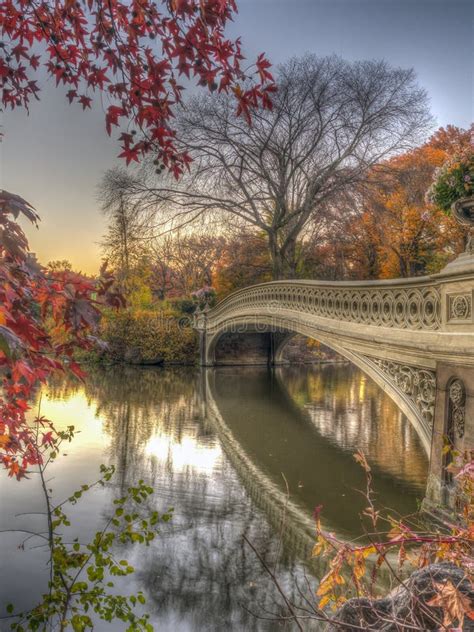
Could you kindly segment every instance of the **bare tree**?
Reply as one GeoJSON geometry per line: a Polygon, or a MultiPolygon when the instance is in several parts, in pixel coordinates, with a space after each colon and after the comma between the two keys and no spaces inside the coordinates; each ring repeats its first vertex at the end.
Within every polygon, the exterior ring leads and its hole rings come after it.
{"type": "Polygon", "coordinates": [[[145,213],[139,204],[130,199],[118,184],[121,180],[115,172],[109,170],[103,179],[99,187],[98,196],[102,206],[102,210],[108,221],[107,231],[101,243],[105,255],[118,272],[126,279],[129,275],[131,270],[147,252],[150,235],[150,213],[145,213]]]}
{"type": "Polygon", "coordinates": [[[226,95],[192,98],[178,120],[182,150],[186,149],[194,159],[190,172],[176,183],[158,167],[149,165],[135,177],[121,173],[122,191],[147,211],[153,209],[161,224],[170,227],[182,225],[204,216],[228,214],[265,232],[272,259],[274,278],[294,277],[298,260],[297,243],[308,229],[319,232],[328,221],[328,210],[337,195],[363,181],[370,167],[396,153],[407,150],[422,139],[431,125],[426,94],[416,83],[413,70],[392,68],[383,61],[348,62],[336,57],[319,58],[308,55],[290,60],[278,70],[278,89],[272,111],[256,112],[251,127],[235,115],[233,102],[226,95]]]}
{"type": "Polygon", "coordinates": [[[153,241],[151,248],[150,260],[153,268],[153,280],[160,298],[164,298],[170,292],[183,296],[188,296],[194,291],[204,286],[211,286],[213,272],[223,253],[225,246],[225,239],[221,236],[210,235],[200,231],[182,235],[179,231],[175,234],[168,234],[153,241]]]}

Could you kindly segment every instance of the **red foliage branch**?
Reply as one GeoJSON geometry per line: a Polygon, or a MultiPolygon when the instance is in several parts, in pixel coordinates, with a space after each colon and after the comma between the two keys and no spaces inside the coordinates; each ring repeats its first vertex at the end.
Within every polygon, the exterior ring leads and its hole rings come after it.
{"type": "MultiPolygon", "coordinates": [[[[351,591],[359,597],[367,598],[374,603],[377,581],[383,567],[397,584],[408,590],[402,571],[403,565],[410,565],[412,570],[424,568],[436,563],[447,563],[461,568],[470,586],[474,585],[474,451],[459,452],[452,450],[453,461],[448,467],[456,482],[456,503],[457,512],[448,518],[446,513],[440,513],[435,524],[430,521],[423,521],[422,516],[409,516],[404,518],[384,517],[374,507],[371,469],[364,455],[360,452],[353,456],[366,472],[367,486],[365,494],[368,505],[362,513],[363,518],[369,519],[370,531],[366,533],[367,542],[362,544],[347,542],[323,530],[320,519],[321,505],[315,509],[316,533],[317,539],[312,555],[326,557],[329,561],[329,570],[319,583],[317,593],[320,610],[329,604],[339,609],[347,600],[347,596],[351,591]]],[[[435,629],[462,630],[464,618],[474,620],[474,603],[462,593],[461,587],[447,581],[443,584],[433,583],[435,597],[425,604],[427,608],[440,607],[443,612],[443,624],[435,629]],[[453,627],[457,622],[459,627],[453,627]]],[[[422,629],[394,619],[397,629],[422,629]]]]}
{"type": "Polygon", "coordinates": [[[0,392],[0,460],[9,471],[10,476],[23,477],[29,466],[37,463],[40,456],[37,445],[54,444],[56,434],[50,422],[42,420],[43,434],[37,438],[35,428],[27,420],[28,405],[39,385],[45,382],[53,372],[63,369],[66,363],[69,369],[78,376],[83,376],[80,367],[74,362],[73,353],[78,348],[87,349],[93,344],[93,334],[100,317],[99,304],[118,306],[123,300],[114,290],[114,280],[104,267],[99,278],[95,282],[73,272],[47,273],[30,254],[26,237],[16,220],[21,215],[36,225],[39,218],[34,208],[19,196],[0,190],[0,375],[3,383],[0,392]]]}
{"type": "Polygon", "coordinates": [[[43,60],[48,75],[54,78],[56,85],[68,86],[67,97],[70,103],[77,102],[84,109],[91,107],[93,93],[100,92],[104,101],[106,130],[110,136],[113,127],[120,127],[121,156],[129,163],[152,151],[157,153],[157,158],[178,177],[191,159],[177,149],[174,130],[170,124],[174,107],[181,103],[183,87],[179,82],[181,76],[196,79],[198,84],[212,90],[233,91],[237,101],[237,112],[250,120],[250,111],[255,106],[271,107],[270,95],[275,89],[269,69],[270,65],[262,53],[250,69],[244,70],[240,39],[230,40],[224,36],[225,26],[237,11],[235,0],[57,0],[5,0],[0,5],[0,32],[2,41],[0,53],[0,75],[4,107],[29,106],[31,97],[38,98],[39,88],[34,77],[43,60]],[[248,78],[254,79],[248,87],[248,78]]]}

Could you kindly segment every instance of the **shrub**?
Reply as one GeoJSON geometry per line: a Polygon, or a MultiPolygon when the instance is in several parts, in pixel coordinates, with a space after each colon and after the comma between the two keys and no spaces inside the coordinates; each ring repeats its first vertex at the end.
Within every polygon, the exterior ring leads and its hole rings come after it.
{"type": "Polygon", "coordinates": [[[366,541],[348,542],[338,539],[334,534],[323,531],[319,517],[321,506],[315,511],[317,539],[313,555],[327,557],[329,570],[321,580],[317,592],[320,611],[329,603],[336,609],[342,607],[334,617],[335,624],[331,629],[343,630],[354,629],[352,625],[341,625],[347,614],[347,622],[352,621],[354,612],[359,620],[356,629],[391,630],[462,630],[464,619],[474,619],[474,557],[473,544],[474,522],[474,451],[467,451],[462,454],[452,450],[453,462],[447,467],[457,484],[456,516],[438,512],[435,520],[424,520],[423,514],[399,519],[389,514],[385,516],[375,505],[371,469],[364,455],[360,451],[354,456],[367,475],[366,508],[362,514],[368,522],[363,522],[367,528],[366,541]],[[376,599],[377,581],[385,570],[396,588],[385,600],[376,599]],[[419,569],[405,582],[403,571],[404,565],[411,570],[419,569]]]}
{"type": "MultiPolygon", "coordinates": [[[[48,448],[44,453],[43,463],[39,462],[38,471],[45,500],[45,514],[47,522],[47,531],[29,532],[19,548],[24,549],[27,542],[35,538],[34,548],[48,548],[50,560],[49,590],[42,595],[42,600],[33,608],[24,612],[16,612],[13,604],[6,604],[7,615],[1,618],[13,619],[9,628],[15,632],[46,630],[72,630],[82,632],[95,629],[93,617],[116,626],[120,620],[127,625],[127,630],[137,632],[153,632],[153,627],[149,622],[149,615],[136,612],[135,608],[147,603],[142,591],[133,594],[117,595],[114,578],[130,576],[135,570],[126,559],[117,559],[117,548],[126,544],[149,545],[159,533],[159,525],[172,519],[172,508],[162,514],[147,509],[147,501],[154,490],[141,479],[136,486],[129,486],[124,494],[113,501],[113,513],[89,542],[80,542],[65,511],[66,506],[75,506],[84,495],[94,488],[107,485],[115,473],[115,466],[100,465],[100,478],[93,483],[83,485],[60,503],[55,504],[45,478],[45,470],[49,463],[55,460],[57,452],[48,448]]],[[[61,436],[60,441],[70,441],[74,435],[74,429],[71,425],[61,436]]]]}
{"type": "Polygon", "coordinates": [[[108,345],[104,355],[113,361],[141,364],[178,363],[189,364],[195,362],[197,350],[197,337],[191,326],[188,318],[178,317],[171,310],[155,312],[122,310],[114,313],[109,312],[104,315],[101,334],[103,339],[108,345]]]}
{"type": "Polygon", "coordinates": [[[186,298],[178,298],[180,299],[175,299],[170,302],[172,309],[181,314],[190,315],[195,311],[196,307],[196,303],[194,300],[186,298]]]}
{"type": "Polygon", "coordinates": [[[449,160],[439,169],[435,173],[435,177],[433,183],[428,192],[427,199],[431,202],[446,212],[450,213],[451,205],[458,199],[474,195],[474,151],[468,150],[455,156],[449,160]]]}

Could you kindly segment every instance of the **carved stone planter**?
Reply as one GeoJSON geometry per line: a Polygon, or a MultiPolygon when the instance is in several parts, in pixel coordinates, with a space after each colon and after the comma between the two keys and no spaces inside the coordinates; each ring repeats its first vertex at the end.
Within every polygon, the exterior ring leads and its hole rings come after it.
{"type": "Polygon", "coordinates": [[[444,274],[448,274],[470,272],[474,271],[474,196],[461,198],[452,204],[451,210],[454,217],[459,224],[468,227],[469,231],[467,245],[465,251],[454,260],[446,266],[442,272],[444,274]]]}
{"type": "Polygon", "coordinates": [[[466,252],[470,254],[474,254],[474,196],[461,198],[452,204],[452,213],[458,223],[469,228],[469,237],[466,252]]]}

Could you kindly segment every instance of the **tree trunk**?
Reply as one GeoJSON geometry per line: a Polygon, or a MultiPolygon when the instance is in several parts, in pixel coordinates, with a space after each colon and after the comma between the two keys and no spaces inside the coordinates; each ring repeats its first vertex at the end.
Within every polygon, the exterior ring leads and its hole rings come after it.
{"type": "Polygon", "coordinates": [[[296,245],[297,247],[296,239],[292,239],[290,240],[286,240],[284,253],[282,255],[284,259],[284,278],[289,279],[295,279],[297,275],[297,264],[296,245]]]}
{"type": "Polygon", "coordinates": [[[274,233],[268,232],[268,241],[272,264],[272,276],[273,280],[280,280],[284,278],[284,263],[281,251],[278,245],[277,238],[274,233]]]}
{"type": "Polygon", "coordinates": [[[284,247],[279,246],[277,235],[274,233],[268,233],[268,241],[272,264],[272,274],[273,280],[295,279],[297,275],[296,244],[296,238],[290,241],[286,240],[284,247]]]}

